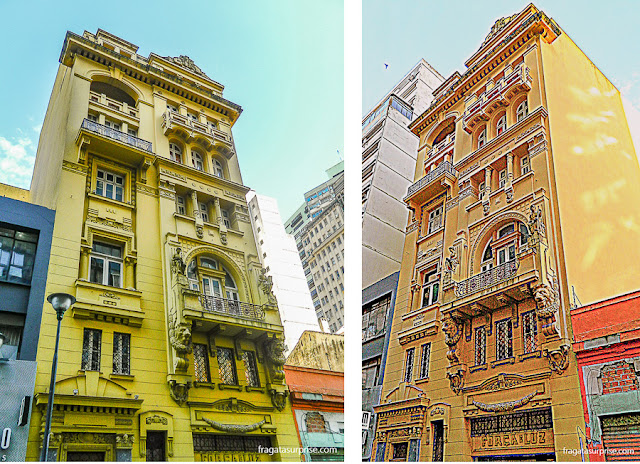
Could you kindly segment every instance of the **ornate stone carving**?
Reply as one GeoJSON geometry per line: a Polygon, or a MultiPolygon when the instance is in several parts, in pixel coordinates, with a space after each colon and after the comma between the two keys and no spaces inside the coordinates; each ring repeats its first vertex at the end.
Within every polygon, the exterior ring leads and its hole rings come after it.
{"type": "Polygon", "coordinates": [[[134,440],[134,436],[131,434],[117,434],[116,437],[116,447],[119,448],[132,448],[133,446],[134,440]]]}
{"type": "Polygon", "coordinates": [[[569,364],[569,347],[565,345],[561,345],[558,349],[554,350],[550,350],[544,349],[543,354],[547,359],[549,363],[550,368],[559,375],[563,373],[567,368],[569,364]]]}
{"type": "Polygon", "coordinates": [[[156,414],[154,415],[146,418],[145,422],[148,424],[159,423],[157,424],[167,425],[169,420],[165,417],[160,416],[156,414]]]}
{"type": "Polygon", "coordinates": [[[169,381],[170,387],[170,394],[173,400],[177,402],[181,407],[188,399],[188,392],[191,386],[191,382],[179,383],[174,380],[169,381]]]}
{"type": "Polygon", "coordinates": [[[507,26],[511,21],[517,17],[517,14],[501,18],[496,20],[489,33],[485,38],[481,47],[481,48],[507,26]]]}
{"type": "Polygon", "coordinates": [[[549,271],[551,284],[543,283],[537,286],[533,291],[534,300],[536,301],[536,315],[543,322],[542,329],[543,334],[547,337],[557,336],[559,332],[555,324],[557,315],[560,307],[560,299],[559,288],[555,274],[549,271]]]}
{"type": "Polygon", "coordinates": [[[454,246],[452,246],[448,248],[450,255],[446,259],[445,266],[446,270],[452,273],[456,272],[456,270],[459,264],[458,252],[454,246]]]}
{"type": "Polygon", "coordinates": [[[460,393],[463,387],[464,381],[463,373],[459,371],[451,374],[451,372],[447,373],[447,377],[449,378],[450,384],[450,388],[456,395],[460,393]]]}
{"type": "Polygon", "coordinates": [[[488,202],[483,202],[483,213],[484,215],[488,215],[490,211],[490,203],[488,202]]]}
{"type": "Polygon", "coordinates": [[[476,406],[479,409],[486,412],[508,412],[523,406],[530,402],[530,401],[538,392],[537,390],[517,400],[508,402],[496,403],[492,404],[488,404],[472,400],[472,404],[476,406]]]}
{"type": "Polygon", "coordinates": [[[202,76],[208,79],[208,77],[194,62],[191,58],[186,55],[181,55],[178,57],[163,57],[167,60],[194,73],[198,75],[202,76]]]}
{"type": "Polygon", "coordinates": [[[447,358],[451,365],[459,364],[459,359],[456,353],[456,346],[462,335],[462,326],[455,321],[450,315],[446,315],[442,322],[442,330],[445,336],[445,342],[449,348],[447,354],[447,358]]]}
{"type": "Polygon", "coordinates": [[[545,234],[545,226],[543,222],[542,215],[542,209],[534,205],[530,205],[529,224],[530,231],[533,233],[537,232],[544,237],[545,234]]]}
{"type": "Polygon", "coordinates": [[[264,342],[264,351],[266,355],[270,371],[272,383],[283,384],[284,380],[284,373],[283,366],[286,361],[284,354],[285,348],[283,340],[276,338],[271,338],[264,342]]]}
{"type": "Polygon", "coordinates": [[[278,411],[282,411],[286,405],[286,399],[288,395],[288,391],[284,391],[270,390],[272,404],[275,406],[278,411]]]}
{"type": "Polygon", "coordinates": [[[172,259],[171,266],[171,270],[173,274],[185,274],[186,265],[185,264],[182,257],[182,250],[179,246],[175,250],[174,255],[172,259]]]}
{"type": "Polygon", "coordinates": [[[217,430],[233,433],[246,433],[254,431],[260,428],[263,424],[267,423],[265,419],[253,424],[244,425],[238,424],[225,424],[208,419],[203,417],[202,420],[204,421],[212,427],[217,430]]]}
{"type": "Polygon", "coordinates": [[[259,270],[258,279],[259,286],[262,292],[266,297],[269,305],[277,305],[277,301],[275,296],[272,291],[273,283],[272,277],[266,274],[266,269],[263,268],[259,270]]]}

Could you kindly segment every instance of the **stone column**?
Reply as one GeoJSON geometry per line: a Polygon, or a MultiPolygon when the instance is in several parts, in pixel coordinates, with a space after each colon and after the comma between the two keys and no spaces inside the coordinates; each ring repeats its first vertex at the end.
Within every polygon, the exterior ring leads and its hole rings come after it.
{"type": "Polygon", "coordinates": [[[88,281],[89,263],[89,257],[91,249],[87,247],[83,247],[81,250],[79,276],[79,280],[84,281],[88,281]]]}
{"type": "Polygon", "coordinates": [[[507,202],[511,202],[513,199],[513,189],[512,185],[513,179],[513,153],[509,151],[506,155],[506,175],[507,173],[505,188],[506,198],[507,202]]]}
{"type": "Polygon", "coordinates": [[[490,207],[490,203],[491,185],[493,168],[488,165],[485,169],[485,187],[482,200],[483,206],[483,211],[485,215],[489,213],[490,207]]]}
{"type": "Polygon", "coordinates": [[[125,289],[135,290],[134,271],[134,258],[130,257],[126,257],[124,261],[125,265],[125,289]]]}

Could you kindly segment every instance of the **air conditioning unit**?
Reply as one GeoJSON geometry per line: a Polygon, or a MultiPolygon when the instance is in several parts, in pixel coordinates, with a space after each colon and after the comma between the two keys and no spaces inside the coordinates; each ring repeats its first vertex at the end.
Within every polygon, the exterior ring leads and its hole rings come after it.
{"type": "Polygon", "coordinates": [[[368,429],[370,424],[371,416],[372,415],[371,412],[365,411],[363,411],[362,416],[362,428],[364,429],[368,429]]]}

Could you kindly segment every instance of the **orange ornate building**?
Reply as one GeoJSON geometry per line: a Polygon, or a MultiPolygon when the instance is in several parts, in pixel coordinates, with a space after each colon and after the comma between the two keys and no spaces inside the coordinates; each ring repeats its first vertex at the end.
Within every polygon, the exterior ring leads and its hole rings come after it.
{"type": "Polygon", "coordinates": [[[481,46],[468,61],[464,73],[454,73],[435,91],[433,104],[409,126],[420,138],[414,184],[409,187],[405,201],[411,212],[407,228],[381,402],[375,409],[378,419],[372,457],[376,461],[581,460],[582,441],[577,429],[585,429],[576,359],[571,347],[570,295],[573,286],[585,303],[636,289],[640,265],[638,202],[640,198],[640,171],[618,91],[553,20],[530,4],[523,11],[496,21],[481,46]]]}

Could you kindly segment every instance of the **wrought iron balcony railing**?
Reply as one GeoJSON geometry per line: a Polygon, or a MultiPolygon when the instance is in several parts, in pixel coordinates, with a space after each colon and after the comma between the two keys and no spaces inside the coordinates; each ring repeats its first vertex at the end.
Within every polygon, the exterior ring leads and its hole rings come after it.
{"type": "Polygon", "coordinates": [[[516,259],[505,263],[478,274],[460,282],[455,283],[455,294],[457,298],[461,298],[467,295],[478,292],[512,278],[517,274],[517,270],[520,262],[516,259]]]}
{"type": "Polygon", "coordinates": [[[409,187],[406,195],[405,200],[420,190],[424,187],[429,184],[443,173],[448,173],[457,178],[458,173],[450,162],[444,161],[437,167],[432,171],[428,172],[426,175],[416,182],[409,187]]]}
{"type": "Polygon", "coordinates": [[[114,140],[124,143],[128,145],[147,152],[152,153],[152,143],[131,135],[95,122],[85,118],[82,123],[81,128],[114,140]]]}
{"type": "Polygon", "coordinates": [[[229,144],[231,143],[231,139],[229,135],[216,128],[212,125],[203,123],[199,120],[195,120],[182,114],[167,109],[163,116],[163,127],[167,129],[171,128],[173,124],[187,128],[214,139],[229,144]]]}
{"type": "Polygon", "coordinates": [[[262,308],[258,305],[228,299],[215,296],[200,294],[200,301],[205,312],[222,314],[234,317],[239,317],[256,320],[264,320],[265,314],[262,308]]]}

